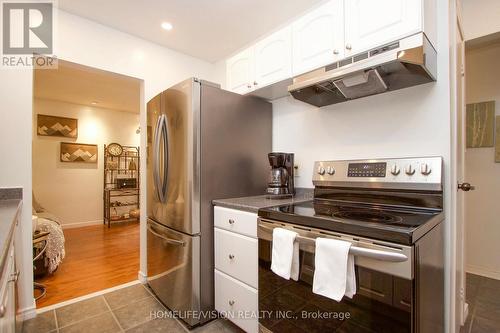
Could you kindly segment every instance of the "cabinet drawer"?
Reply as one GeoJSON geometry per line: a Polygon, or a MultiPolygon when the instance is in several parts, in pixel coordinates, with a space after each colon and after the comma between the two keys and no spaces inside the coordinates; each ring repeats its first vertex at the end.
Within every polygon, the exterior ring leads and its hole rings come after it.
{"type": "Polygon", "coordinates": [[[227,315],[228,319],[247,332],[252,333],[258,333],[258,321],[257,317],[258,311],[258,294],[256,290],[215,269],[215,309],[218,311],[227,315]]]}
{"type": "Polygon", "coordinates": [[[214,223],[216,227],[245,235],[256,238],[257,236],[257,214],[252,213],[216,206],[214,209],[214,223]]]}
{"type": "Polygon", "coordinates": [[[215,228],[215,268],[255,288],[258,286],[258,240],[220,229],[215,228]]]}

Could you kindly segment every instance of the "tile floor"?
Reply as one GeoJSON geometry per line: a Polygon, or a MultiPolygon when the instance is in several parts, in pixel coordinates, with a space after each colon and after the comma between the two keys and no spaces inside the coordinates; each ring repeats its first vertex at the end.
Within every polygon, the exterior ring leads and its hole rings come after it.
{"type": "Polygon", "coordinates": [[[500,333],[500,280],[491,279],[468,273],[466,277],[466,300],[469,305],[469,315],[467,321],[461,331],[461,333],[500,333]]]}
{"type": "MultiPolygon", "coordinates": [[[[152,295],[147,288],[140,284],[138,284],[99,296],[39,314],[36,318],[26,321],[23,328],[23,333],[71,333],[90,332],[94,333],[103,332],[125,332],[129,333],[146,332],[162,332],[183,333],[189,331],[176,320],[167,318],[155,319],[151,317],[151,311],[166,310],[152,295]]],[[[227,320],[218,319],[206,325],[191,331],[198,333],[213,333],[217,332],[232,333],[243,332],[227,320]]]]}
{"type": "MultiPolygon", "coordinates": [[[[143,285],[138,284],[133,286],[122,289],[39,314],[36,318],[29,320],[24,323],[23,333],[30,333],[105,332],[167,332],[180,333],[189,331],[175,319],[153,319],[149,313],[153,310],[166,310],[143,285]]],[[[500,333],[500,281],[471,274],[467,274],[467,301],[469,305],[469,316],[465,326],[461,328],[461,333],[500,333]]],[[[242,332],[239,328],[226,320],[218,319],[202,327],[193,330],[194,333],[213,333],[217,332],[232,333],[238,333],[242,332]]]]}

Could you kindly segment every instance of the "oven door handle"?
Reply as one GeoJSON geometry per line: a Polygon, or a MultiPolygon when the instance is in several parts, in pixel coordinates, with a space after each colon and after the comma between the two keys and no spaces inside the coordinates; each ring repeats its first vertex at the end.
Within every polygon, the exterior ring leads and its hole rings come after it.
{"type": "MultiPolygon", "coordinates": [[[[408,258],[405,254],[401,253],[394,252],[368,248],[352,245],[350,248],[349,253],[355,256],[365,257],[377,260],[385,261],[390,262],[404,262],[408,260],[408,258]]],[[[296,238],[297,243],[311,246],[315,246],[315,238],[311,238],[298,235],[296,238]]],[[[274,227],[270,227],[260,224],[257,227],[266,233],[271,233],[271,239],[274,227]]],[[[324,237],[328,235],[321,234],[319,237],[334,239],[336,239],[331,237],[324,237]]]]}

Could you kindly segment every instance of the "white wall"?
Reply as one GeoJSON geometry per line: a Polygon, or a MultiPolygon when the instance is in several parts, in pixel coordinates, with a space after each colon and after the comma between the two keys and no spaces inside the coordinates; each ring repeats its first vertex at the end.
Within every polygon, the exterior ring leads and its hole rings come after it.
{"type": "MultiPolygon", "coordinates": [[[[57,32],[56,41],[58,46],[57,55],[62,59],[138,78],[144,80],[143,89],[143,101],[140,120],[142,128],[146,128],[145,102],[166,88],[190,76],[196,76],[214,81],[214,66],[209,63],[157,45],[79,17],[59,11],[56,24],[57,32]]],[[[0,133],[2,164],[0,175],[0,187],[22,186],[27,194],[24,203],[22,224],[18,244],[23,249],[28,251],[20,254],[20,267],[22,271],[20,282],[20,307],[26,312],[35,307],[32,292],[31,225],[31,171],[32,93],[33,85],[32,70],[0,70],[0,112],[2,124],[8,124],[0,133]]],[[[141,271],[145,272],[145,223],[146,213],[144,208],[141,212],[141,271]]],[[[141,147],[146,145],[146,133],[141,131],[141,147]]],[[[145,188],[142,188],[141,205],[145,205],[145,188]]],[[[140,169],[145,170],[145,159],[143,154],[140,169]]],[[[141,184],[146,184],[144,172],[141,184]]]]}
{"type": "Polygon", "coordinates": [[[104,156],[103,145],[113,142],[117,142],[124,145],[139,146],[140,142],[140,135],[135,132],[139,126],[139,113],[134,113],[41,99],[35,99],[34,103],[33,162],[33,189],[37,199],[43,207],[60,218],[63,227],[80,226],[103,222],[103,201],[102,197],[104,156]],[[78,140],[57,137],[36,136],[36,114],[43,114],[74,118],[78,119],[78,140]],[[66,163],[60,162],[59,153],[61,141],[98,144],[98,159],[96,164],[76,163],[66,163]]]}
{"type": "MultiPolygon", "coordinates": [[[[500,194],[500,163],[494,163],[494,147],[489,148],[470,148],[466,150],[466,181],[476,186],[476,190],[466,193],[466,271],[494,278],[500,279],[500,243],[497,238],[500,233],[500,206],[497,201],[500,194]]],[[[498,63],[500,56],[500,44],[493,45],[467,51],[466,56],[466,99],[467,103],[483,102],[492,100],[496,101],[496,114],[500,116],[500,67],[498,63]]]]}
{"type": "Polygon", "coordinates": [[[462,6],[463,10],[462,12],[464,33],[465,35],[465,40],[469,40],[480,37],[500,31],[500,1],[496,0],[462,0],[462,6]]]}

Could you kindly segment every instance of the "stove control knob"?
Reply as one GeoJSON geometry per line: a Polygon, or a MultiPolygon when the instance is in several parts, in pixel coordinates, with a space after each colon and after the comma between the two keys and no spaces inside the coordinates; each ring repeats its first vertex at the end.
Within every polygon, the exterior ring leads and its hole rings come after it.
{"type": "Polygon", "coordinates": [[[426,163],[423,163],[421,166],[421,173],[426,176],[430,174],[431,174],[432,170],[430,166],[426,163]]]}
{"type": "Polygon", "coordinates": [[[412,176],[415,172],[415,168],[410,164],[408,165],[407,165],[405,169],[405,173],[410,176],[412,176]]]}
{"type": "Polygon", "coordinates": [[[396,176],[400,174],[400,169],[398,165],[397,164],[393,164],[391,167],[390,171],[392,175],[396,176]]]}
{"type": "Polygon", "coordinates": [[[335,170],[332,166],[328,166],[326,170],[326,171],[329,175],[333,175],[335,174],[335,170]]]}
{"type": "Polygon", "coordinates": [[[325,173],[325,168],[323,166],[319,166],[317,172],[319,175],[324,175],[325,173]]]}

